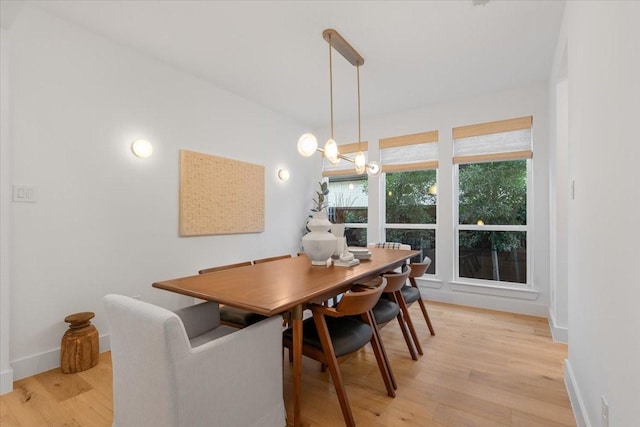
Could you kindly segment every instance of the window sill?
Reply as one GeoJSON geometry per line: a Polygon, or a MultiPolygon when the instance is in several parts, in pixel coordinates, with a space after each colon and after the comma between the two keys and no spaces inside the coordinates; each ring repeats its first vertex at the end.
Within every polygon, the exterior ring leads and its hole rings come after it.
{"type": "Polygon", "coordinates": [[[457,282],[450,282],[450,286],[453,291],[490,295],[529,300],[535,300],[538,298],[539,292],[535,290],[527,288],[494,285],[473,283],[456,281],[457,282]]]}
{"type": "Polygon", "coordinates": [[[425,276],[427,277],[422,277],[416,278],[416,282],[417,282],[419,287],[423,287],[433,289],[441,289],[443,284],[443,281],[434,277],[429,278],[431,277],[425,276]]]}

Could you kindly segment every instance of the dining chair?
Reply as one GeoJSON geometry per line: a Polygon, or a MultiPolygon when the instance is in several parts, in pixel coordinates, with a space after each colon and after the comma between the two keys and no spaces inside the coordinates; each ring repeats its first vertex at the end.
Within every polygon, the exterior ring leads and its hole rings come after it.
{"type": "MultiPolygon", "coordinates": [[[[416,281],[416,277],[420,277],[424,275],[430,266],[432,261],[429,257],[425,257],[421,263],[411,263],[412,273],[409,277],[409,279],[411,286],[405,286],[402,290],[407,306],[411,306],[414,302],[418,301],[424,318],[429,329],[431,335],[434,336],[435,332],[427,312],[425,304],[416,281]]],[[[372,243],[367,246],[372,247],[398,249],[411,249],[410,245],[394,242],[386,242],[382,243],[372,243]]]]}
{"type": "Polygon", "coordinates": [[[371,243],[366,246],[371,247],[389,249],[408,250],[412,249],[410,245],[397,242],[380,242],[378,243],[371,243]]]}
{"type": "MultiPolygon", "coordinates": [[[[386,286],[386,279],[377,286],[373,287],[362,285],[355,285],[351,290],[344,293],[340,301],[336,307],[329,307],[319,304],[310,304],[313,316],[303,321],[303,339],[302,354],[328,366],[341,409],[347,426],[356,426],[338,364],[338,358],[352,354],[370,342],[388,395],[395,398],[395,391],[391,378],[391,368],[384,356],[383,347],[371,310],[379,299],[386,286]],[[353,316],[359,315],[361,320],[353,316]]],[[[283,344],[291,353],[293,345],[293,330],[289,328],[283,332],[283,344]]]]}
{"type": "Polygon", "coordinates": [[[126,296],[110,294],[103,297],[110,336],[113,372],[113,427],[142,426],[167,427],[222,427],[226,426],[281,427],[286,424],[282,373],[281,348],[282,330],[278,317],[269,318],[243,329],[237,329],[219,324],[218,303],[208,302],[189,306],[173,312],[164,308],[126,296]]]}
{"type": "Polygon", "coordinates": [[[411,273],[412,269],[409,265],[404,265],[401,272],[389,272],[382,275],[388,282],[387,288],[391,282],[392,292],[385,292],[385,297],[396,303],[399,307],[402,316],[398,318],[402,332],[413,360],[417,360],[416,350],[419,355],[423,355],[423,351],[420,344],[412,319],[408,310],[408,304],[405,298],[403,291],[406,286],[405,284],[407,279],[411,273]],[[413,346],[405,334],[408,330],[413,342],[413,346]],[[407,327],[403,328],[403,323],[407,327]],[[413,347],[415,345],[415,351],[413,347]]]}
{"type": "Polygon", "coordinates": [[[372,243],[368,244],[368,247],[385,248],[392,249],[411,250],[411,246],[410,245],[397,242],[380,242],[376,243],[372,243]]]}
{"type": "Polygon", "coordinates": [[[232,264],[225,265],[199,270],[198,274],[204,274],[217,271],[233,268],[252,265],[252,261],[246,261],[244,262],[243,262],[232,264]]]}
{"type": "Polygon", "coordinates": [[[254,264],[258,264],[268,262],[274,261],[282,259],[290,258],[293,256],[290,254],[285,254],[287,255],[283,255],[265,258],[260,259],[256,260],[253,261],[254,264]]]}
{"type": "Polygon", "coordinates": [[[409,276],[409,281],[412,286],[403,286],[402,291],[403,295],[408,306],[409,306],[416,301],[419,303],[423,316],[429,329],[431,335],[435,337],[435,332],[430,319],[423,299],[416,281],[416,277],[420,277],[424,275],[431,265],[432,261],[429,257],[425,257],[421,263],[411,263],[411,273],[409,276]]]}
{"type": "Polygon", "coordinates": [[[414,344],[410,335],[409,323],[411,320],[406,310],[402,308],[404,300],[401,290],[405,284],[407,278],[411,273],[411,268],[405,266],[404,270],[399,273],[392,272],[383,274],[380,279],[386,279],[387,283],[384,293],[384,298],[380,298],[372,310],[373,315],[379,330],[395,318],[397,321],[411,357],[414,361],[418,359],[416,349],[419,344],[414,344]]]}
{"type": "MultiPolygon", "coordinates": [[[[238,328],[243,328],[263,320],[268,317],[253,312],[230,306],[221,306],[219,309],[221,322],[222,324],[238,328]]],[[[253,265],[251,261],[247,261],[238,263],[214,267],[200,270],[198,274],[203,274],[240,267],[253,265]]]]}

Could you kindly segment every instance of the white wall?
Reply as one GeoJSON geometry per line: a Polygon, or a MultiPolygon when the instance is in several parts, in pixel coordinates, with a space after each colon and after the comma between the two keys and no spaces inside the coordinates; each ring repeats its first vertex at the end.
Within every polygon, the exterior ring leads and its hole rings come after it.
{"type": "Polygon", "coordinates": [[[10,364],[10,319],[9,321],[11,291],[10,286],[10,231],[11,169],[9,144],[10,138],[10,126],[9,103],[10,94],[9,85],[9,34],[5,28],[0,28],[0,144],[0,395],[12,389],[13,377],[13,370],[10,364]]]}
{"type": "MultiPolygon", "coordinates": [[[[438,210],[437,249],[437,280],[422,280],[420,284],[424,295],[435,300],[547,317],[548,313],[549,297],[549,259],[548,174],[549,136],[548,117],[549,111],[547,82],[481,97],[477,97],[363,120],[362,126],[363,140],[369,141],[369,159],[379,160],[378,141],[381,138],[434,130],[439,130],[438,210]],[[503,292],[484,287],[456,285],[453,281],[454,234],[453,203],[452,127],[518,117],[533,115],[534,164],[533,197],[535,219],[531,234],[534,254],[532,287],[537,293],[511,291],[503,292]]],[[[368,241],[375,242],[382,240],[382,215],[375,209],[369,209],[368,241]]],[[[344,143],[353,141],[355,124],[344,124],[336,127],[336,140],[344,143]]],[[[378,206],[380,201],[380,183],[382,178],[369,178],[370,195],[369,206],[378,206]]],[[[366,72],[362,72],[363,87],[366,87],[366,72]]],[[[318,133],[320,142],[328,136],[318,133]]]]}
{"type": "MultiPolygon", "coordinates": [[[[175,69],[53,17],[34,7],[26,6],[12,27],[10,43],[12,184],[37,186],[38,203],[11,203],[11,313],[6,306],[3,286],[2,323],[10,322],[10,357],[16,380],[59,365],[60,338],[68,326],[62,321],[67,314],[82,311],[95,311],[94,323],[102,335],[108,333],[100,297],[111,292],[133,295],[173,309],[192,300],[150,287],[154,281],[197,273],[200,268],[298,251],[313,189],[320,170],[319,160],[301,161],[295,147],[303,128],[286,118],[175,69]],[[178,236],[179,149],[194,150],[266,166],[266,221],[263,233],[183,238],[178,236]],[[130,154],[130,142],[142,136],[154,143],[154,156],[145,161],[130,154]],[[278,168],[289,167],[292,178],[283,184],[275,178],[278,168]]],[[[3,325],[2,345],[9,341],[3,325]]]]}
{"type": "Polygon", "coordinates": [[[640,152],[638,133],[638,119],[640,112],[640,2],[585,2],[568,2],[565,17],[567,28],[568,51],[569,135],[570,179],[575,180],[576,196],[569,204],[569,356],[566,366],[566,378],[579,425],[601,426],[601,396],[605,397],[609,405],[609,425],[613,427],[637,425],[640,418],[640,318],[638,314],[640,291],[638,260],[640,237],[640,193],[636,171],[640,152]]]}

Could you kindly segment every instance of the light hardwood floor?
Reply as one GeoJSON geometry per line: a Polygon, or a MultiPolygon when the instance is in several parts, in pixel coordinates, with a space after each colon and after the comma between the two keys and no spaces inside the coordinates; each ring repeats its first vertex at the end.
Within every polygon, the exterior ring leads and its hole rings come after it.
{"type": "MultiPolygon", "coordinates": [[[[341,364],[341,370],[357,425],[365,426],[568,426],[574,426],[575,422],[563,380],[563,361],[567,355],[566,345],[552,342],[546,319],[438,303],[428,301],[427,305],[437,336],[431,337],[417,305],[410,308],[425,353],[416,361],[411,360],[397,323],[390,323],[381,331],[398,384],[396,399],[387,397],[372,350],[368,346],[341,364]]],[[[64,426],[110,426],[112,421],[111,353],[101,353],[98,366],[80,373],[64,375],[57,369],[15,382],[14,391],[0,397],[0,423],[1,427],[64,426]]],[[[344,422],[328,372],[321,372],[316,362],[304,359],[302,412],[304,426],[343,426],[344,422]]],[[[291,373],[289,364],[285,362],[284,392],[287,411],[291,413],[291,373]]]]}

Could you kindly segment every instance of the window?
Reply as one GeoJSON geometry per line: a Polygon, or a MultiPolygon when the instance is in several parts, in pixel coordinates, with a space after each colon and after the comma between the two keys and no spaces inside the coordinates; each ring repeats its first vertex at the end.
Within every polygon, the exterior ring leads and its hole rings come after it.
{"type": "Polygon", "coordinates": [[[385,175],[385,212],[384,229],[385,241],[408,244],[413,248],[422,252],[411,261],[421,262],[425,256],[431,257],[432,263],[427,273],[435,275],[436,269],[437,188],[438,131],[388,138],[380,140],[382,170],[385,175]]]}
{"type": "Polygon", "coordinates": [[[456,249],[457,253],[457,278],[475,281],[507,282],[511,284],[529,284],[528,219],[529,215],[528,190],[530,177],[531,147],[531,117],[521,118],[469,126],[454,129],[454,156],[457,197],[456,249]]]}
{"type": "Polygon", "coordinates": [[[413,259],[414,262],[421,262],[425,256],[431,257],[432,263],[427,273],[435,275],[435,241],[437,209],[437,175],[435,170],[423,170],[418,171],[387,173],[385,177],[386,206],[385,225],[385,240],[391,242],[398,242],[409,244],[413,249],[420,250],[421,254],[413,259]]]}
{"type": "MultiPolygon", "coordinates": [[[[359,246],[366,247],[367,243],[368,209],[368,174],[357,175],[352,163],[346,162],[341,162],[336,165],[332,165],[324,159],[323,176],[328,177],[328,183],[329,193],[328,197],[329,205],[328,212],[330,222],[345,224],[345,235],[348,246],[359,246]]],[[[338,150],[343,154],[355,153],[360,150],[366,153],[368,146],[367,142],[341,145],[338,150]]]]}
{"type": "Polygon", "coordinates": [[[348,246],[357,246],[366,247],[367,243],[368,207],[368,187],[367,174],[361,175],[339,176],[329,177],[329,210],[329,218],[332,223],[345,223],[345,235],[348,246]]]}

